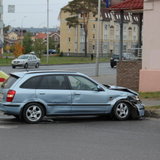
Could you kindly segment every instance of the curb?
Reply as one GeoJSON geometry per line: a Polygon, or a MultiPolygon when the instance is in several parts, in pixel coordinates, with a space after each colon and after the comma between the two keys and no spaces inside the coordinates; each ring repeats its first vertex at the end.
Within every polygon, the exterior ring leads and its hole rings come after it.
{"type": "Polygon", "coordinates": [[[145,109],[145,117],[159,118],[160,118],[160,109],[145,109]]]}

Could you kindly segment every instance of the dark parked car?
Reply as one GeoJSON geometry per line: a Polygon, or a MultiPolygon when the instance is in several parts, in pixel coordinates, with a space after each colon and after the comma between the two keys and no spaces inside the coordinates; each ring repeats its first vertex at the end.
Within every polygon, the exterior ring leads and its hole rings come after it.
{"type": "MultiPolygon", "coordinates": [[[[54,49],[49,49],[48,52],[50,54],[56,54],[58,52],[54,49]]],[[[47,52],[44,53],[47,54],[47,52]]]]}
{"type": "MultiPolygon", "coordinates": [[[[113,54],[110,60],[110,64],[111,68],[112,68],[116,66],[118,61],[119,61],[119,56],[121,55],[117,54],[113,54]]],[[[133,60],[137,59],[135,55],[131,53],[123,53],[122,58],[122,60],[133,60]]]]}
{"type": "Polygon", "coordinates": [[[82,73],[62,71],[46,71],[41,71],[17,72],[11,74],[7,81],[3,83],[2,87],[0,91],[0,110],[6,114],[13,115],[18,118],[23,120],[28,123],[36,123],[42,120],[44,116],[60,116],[93,115],[101,115],[112,114],[116,119],[121,120],[125,120],[131,117],[140,117],[144,116],[144,107],[139,98],[137,93],[129,89],[120,87],[110,86],[105,86],[95,81],[82,73]]]}
{"type": "Polygon", "coordinates": [[[119,60],[119,55],[115,54],[113,54],[110,60],[110,64],[111,68],[112,68],[117,65],[117,63],[119,60]]]}

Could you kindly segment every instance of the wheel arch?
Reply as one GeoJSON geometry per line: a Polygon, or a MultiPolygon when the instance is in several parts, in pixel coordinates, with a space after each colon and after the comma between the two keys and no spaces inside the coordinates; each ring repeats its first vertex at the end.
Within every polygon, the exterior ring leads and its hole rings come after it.
{"type": "Polygon", "coordinates": [[[135,118],[135,120],[138,116],[138,112],[136,108],[135,106],[134,108],[134,106],[131,102],[126,99],[119,99],[119,100],[115,102],[112,108],[111,114],[112,113],[113,114],[114,113],[114,109],[118,103],[123,102],[129,105],[130,112],[130,116],[128,117],[133,118],[135,118]]]}
{"type": "Polygon", "coordinates": [[[25,106],[30,105],[28,104],[36,103],[42,106],[44,110],[44,116],[45,116],[47,112],[46,107],[43,103],[35,101],[31,101],[33,102],[29,102],[24,105],[21,109],[20,115],[22,116],[25,106]]]}

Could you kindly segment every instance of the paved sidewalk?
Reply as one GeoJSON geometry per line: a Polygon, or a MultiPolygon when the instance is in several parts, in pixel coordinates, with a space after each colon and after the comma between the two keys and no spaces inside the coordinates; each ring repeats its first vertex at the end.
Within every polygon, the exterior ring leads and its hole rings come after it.
{"type": "Polygon", "coordinates": [[[147,106],[160,106],[160,100],[152,99],[141,99],[144,105],[147,106]]]}

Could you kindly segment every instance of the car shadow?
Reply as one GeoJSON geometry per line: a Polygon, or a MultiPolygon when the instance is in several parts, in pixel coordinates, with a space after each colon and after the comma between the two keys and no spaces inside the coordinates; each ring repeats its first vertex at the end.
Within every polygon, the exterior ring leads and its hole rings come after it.
{"type": "MultiPolygon", "coordinates": [[[[43,120],[37,124],[64,124],[68,123],[66,124],[81,123],[87,123],[98,122],[96,123],[101,122],[99,123],[104,122],[117,122],[119,121],[113,118],[109,115],[107,116],[69,116],[65,117],[67,116],[55,117],[47,117],[43,118],[43,120]]],[[[28,124],[23,121],[16,118],[12,116],[6,116],[2,117],[1,115],[0,120],[0,125],[31,125],[29,124],[28,124]]],[[[145,120],[148,118],[143,118],[135,120],[130,119],[125,121],[121,121],[121,122],[132,121],[138,121],[145,120]]],[[[35,123],[34,125],[36,125],[35,123]]]]}

